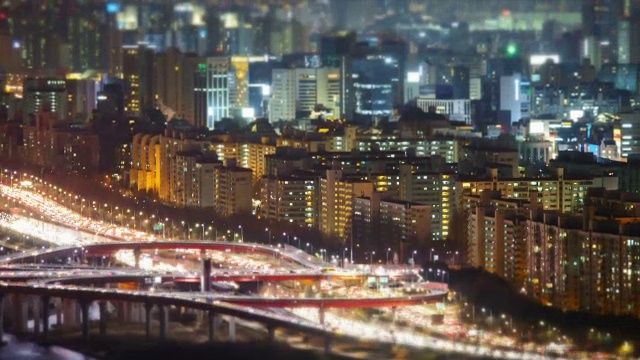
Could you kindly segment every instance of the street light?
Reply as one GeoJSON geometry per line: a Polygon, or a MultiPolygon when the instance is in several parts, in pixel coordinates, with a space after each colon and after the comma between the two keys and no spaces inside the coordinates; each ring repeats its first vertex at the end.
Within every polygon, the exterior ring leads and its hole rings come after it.
{"type": "Polygon", "coordinates": [[[243,232],[243,228],[242,225],[239,225],[238,227],[240,230],[241,235],[240,242],[244,242],[243,232]]]}
{"type": "Polygon", "coordinates": [[[389,247],[386,251],[386,263],[388,266],[389,262],[389,253],[391,250],[389,247]]]}
{"type": "Polygon", "coordinates": [[[505,323],[509,328],[509,329],[513,330],[513,320],[511,315],[509,315],[509,319],[507,321],[507,316],[504,314],[502,314],[501,317],[504,321],[505,323]]]}
{"type": "Polygon", "coordinates": [[[265,232],[267,232],[268,236],[268,243],[271,244],[271,232],[269,228],[265,228],[265,232]]]}
{"type": "Polygon", "coordinates": [[[431,248],[430,251],[430,262],[433,262],[433,256],[434,248],[431,248]]]}
{"type": "MultiPolygon", "coordinates": [[[[203,224],[205,223],[201,224],[202,228],[202,239],[204,242],[205,236],[205,224],[203,224]]],[[[196,228],[198,225],[199,224],[196,224],[196,228]]]]}
{"type": "Polygon", "coordinates": [[[345,247],[343,250],[342,263],[344,269],[345,265],[345,261],[346,259],[345,257],[345,253],[348,249],[345,247]]]}
{"type": "Polygon", "coordinates": [[[373,258],[374,254],[375,256],[375,251],[373,251],[371,252],[370,261],[370,267],[372,266],[373,258]]]}
{"type": "Polygon", "coordinates": [[[417,252],[415,249],[412,253],[412,265],[415,265],[415,256],[417,252]]]}

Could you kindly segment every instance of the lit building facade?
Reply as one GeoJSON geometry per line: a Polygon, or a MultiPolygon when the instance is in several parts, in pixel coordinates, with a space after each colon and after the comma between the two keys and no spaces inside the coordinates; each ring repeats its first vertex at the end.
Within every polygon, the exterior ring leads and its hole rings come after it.
{"type": "Polygon", "coordinates": [[[318,194],[318,176],[310,174],[300,174],[295,173],[283,175],[266,176],[261,179],[260,185],[260,217],[265,219],[283,222],[287,222],[304,227],[313,228],[317,226],[318,214],[318,208],[317,204],[318,194]]]}
{"type": "Polygon", "coordinates": [[[214,168],[214,182],[215,186],[214,195],[214,207],[217,213],[223,216],[242,215],[250,215],[252,210],[252,173],[250,169],[233,166],[222,166],[214,168]]]}
{"type": "Polygon", "coordinates": [[[458,179],[456,183],[456,198],[460,201],[463,195],[478,195],[487,190],[500,192],[502,197],[507,199],[530,200],[531,193],[538,193],[537,201],[542,204],[545,210],[557,210],[564,212],[581,211],[584,206],[584,197],[590,187],[604,187],[611,190],[617,189],[617,177],[613,176],[596,177],[586,176],[564,176],[564,168],[557,168],[557,175],[553,178],[520,178],[498,179],[497,169],[491,169],[491,178],[482,180],[476,179],[458,179]]]}
{"type": "Polygon", "coordinates": [[[411,258],[412,251],[423,248],[430,239],[431,207],[427,205],[403,201],[393,197],[391,192],[375,192],[369,197],[357,197],[354,201],[354,231],[353,235],[356,246],[382,253],[386,253],[392,257],[385,259],[392,263],[396,257],[400,263],[404,263],[411,258]]]}
{"type": "Polygon", "coordinates": [[[57,78],[28,78],[24,80],[24,87],[23,94],[24,96],[23,113],[26,119],[28,114],[36,114],[42,110],[49,111],[53,113],[59,120],[67,118],[67,84],[65,79],[57,78]]]}
{"type": "Polygon", "coordinates": [[[307,114],[312,114],[318,104],[330,109],[335,115],[340,107],[340,97],[341,81],[340,68],[298,68],[296,69],[273,69],[272,95],[270,105],[270,121],[285,120],[291,120],[296,118],[297,113],[301,112],[307,114]]]}
{"type": "Polygon", "coordinates": [[[441,172],[420,170],[414,166],[408,165],[400,165],[400,182],[399,197],[403,200],[430,206],[430,225],[431,233],[429,234],[431,240],[446,240],[450,232],[451,221],[456,210],[456,202],[455,198],[456,190],[456,178],[454,174],[445,173],[441,172]]]}
{"type": "Polygon", "coordinates": [[[614,133],[614,137],[620,150],[620,154],[622,158],[627,158],[636,155],[640,155],[640,112],[634,112],[632,112],[619,114],[620,120],[615,124],[614,133]],[[619,139],[615,138],[617,134],[619,134],[619,139]]]}
{"type": "Polygon", "coordinates": [[[155,103],[156,87],[155,67],[156,63],[156,58],[155,49],[143,43],[136,46],[123,46],[123,78],[125,86],[124,93],[125,106],[124,110],[127,115],[134,116],[140,116],[142,111],[146,108],[153,107],[155,103]]]}
{"type": "Polygon", "coordinates": [[[370,196],[373,191],[373,184],[367,181],[356,179],[347,179],[343,178],[343,171],[339,170],[327,170],[324,176],[320,179],[319,214],[319,228],[322,233],[328,236],[333,236],[345,240],[350,239],[351,235],[354,209],[354,198],[360,196],[370,196]]]}
{"type": "Polygon", "coordinates": [[[555,213],[545,213],[528,220],[528,280],[525,288],[527,292],[544,302],[569,310],[586,311],[599,314],[607,314],[640,316],[640,238],[638,234],[640,226],[636,219],[626,219],[610,220],[594,217],[592,212],[581,215],[563,215],[555,213]]]}
{"type": "Polygon", "coordinates": [[[356,148],[361,151],[370,151],[373,149],[383,152],[394,151],[406,151],[410,149],[415,152],[415,156],[419,157],[432,156],[440,156],[448,163],[458,162],[461,151],[461,147],[464,142],[454,138],[442,137],[424,139],[402,139],[395,137],[389,137],[385,138],[361,138],[356,140],[356,148]]]}
{"type": "Polygon", "coordinates": [[[468,265],[482,268],[489,272],[499,275],[519,287],[524,286],[527,274],[526,261],[527,251],[526,240],[526,221],[530,206],[539,206],[534,198],[531,204],[521,201],[500,199],[498,194],[498,199],[487,199],[488,192],[480,196],[473,196],[465,197],[465,207],[470,209],[470,213],[466,223],[467,229],[467,257],[468,265]]]}
{"type": "Polygon", "coordinates": [[[417,107],[421,109],[425,112],[428,112],[430,108],[434,108],[436,113],[439,114],[446,115],[449,120],[460,121],[464,122],[466,124],[472,124],[471,103],[470,99],[437,99],[422,97],[418,97],[417,102],[417,107]]]}
{"type": "Polygon", "coordinates": [[[205,61],[197,65],[194,84],[195,88],[195,123],[204,125],[212,131],[215,127],[215,122],[221,120],[230,116],[230,112],[235,103],[235,75],[231,70],[231,62],[229,57],[208,57],[205,61]]]}

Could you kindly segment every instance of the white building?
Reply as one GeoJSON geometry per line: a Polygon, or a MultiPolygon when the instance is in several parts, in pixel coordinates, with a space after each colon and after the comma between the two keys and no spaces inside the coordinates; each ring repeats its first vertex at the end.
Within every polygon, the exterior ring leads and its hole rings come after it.
{"type": "Polygon", "coordinates": [[[620,142],[619,148],[621,157],[626,158],[630,156],[640,154],[640,112],[630,112],[628,113],[623,113],[619,114],[620,120],[619,122],[614,130],[614,139],[619,130],[620,139],[615,139],[620,142]]]}
{"type": "Polygon", "coordinates": [[[294,80],[295,76],[294,72],[289,69],[274,69],[272,73],[272,88],[271,86],[272,95],[270,103],[269,120],[272,122],[282,119],[288,120],[295,119],[295,104],[296,100],[295,95],[295,84],[294,80]]]}
{"type": "Polygon", "coordinates": [[[466,124],[472,124],[471,113],[471,104],[469,99],[453,99],[449,100],[443,99],[436,99],[421,97],[419,97],[417,101],[417,107],[418,107],[427,113],[431,107],[435,108],[435,113],[446,115],[450,120],[457,121],[462,121],[466,124]]]}
{"type": "Polygon", "coordinates": [[[510,123],[516,122],[523,118],[528,118],[529,115],[530,100],[527,89],[530,83],[523,81],[520,74],[517,73],[510,76],[502,76],[500,79],[500,110],[510,111],[510,123]]]}
{"type": "Polygon", "coordinates": [[[321,104],[326,108],[333,110],[334,114],[338,112],[340,107],[340,70],[337,68],[302,68],[298,69],[273,69],[272,94],[270,106],[270,115],[269,117],[271,122],[282,119],[286,120],[295,119],[297,111],[312,112],[317,104],[321,104]]]}

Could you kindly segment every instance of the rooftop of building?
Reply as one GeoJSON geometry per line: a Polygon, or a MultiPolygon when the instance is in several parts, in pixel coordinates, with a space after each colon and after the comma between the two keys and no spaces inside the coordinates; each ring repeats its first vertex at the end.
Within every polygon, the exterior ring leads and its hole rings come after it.
{"type": "MultiPolygon", "coordinates": [[[[497,182],[516,182],[520,183],[531,182],[559,181],[559,177],[556,175],[545,177],[508,177],[498,178],[497,182]]],[[[487,176],[483,177],[473,176],[463,176],[465,175],[457,177],[457,182],[493,182],[492,178],[487,176]]],[[[564,181],[584,181],[593,180],[594,176],[589,175],[585,174],[566,174],[562,177],[564,181]]],[[[603,174],[603,177],[616,177],[613,175],[603,174]]]]}
{"type": "Polygon", "coordinates": [[[226,164],[225,166],[221,166],[221,169],[234,172],[245,173],[252,173],[252,170],[248,168],[241,167],[233,165],[227,166],[226,164]]]}
{"type": "Polygon", "coordinates": [[[311,171],[300,170],[295,168],[293,171],[283,172],[282,173],[278,172],[277,174],[264,176],[263,178],[276,179],[282,181],[298,181],[317,180],[320,176],[319,174],[311,171]]]}
{"type": "Polygon", "coordinates": [[[383,199],[379,202],[383,203],[387,203],[405,206],[406,207],[415,207],[413,206],[420,207],[429,207],[431,206],[425,204],[409,201],[393,198],[386,198],[388,199],[383,199]]]}
{"type": "Polygon", "coordinates": [[[586,198],[589,198],[607,201],[632,202],[630,203],[640,203],[640,194],[618,190],[607,190],[604,188],[590,188],[587,190],[587,194],[586,198]]]}
{"type": "Polygon", "coordinates": [[[176,156],[187,157],[198,157],[203,155],[201,151],[200,150],[192,149],[191,150],[187,150],[179,151],[176,152],[176,156]]]}

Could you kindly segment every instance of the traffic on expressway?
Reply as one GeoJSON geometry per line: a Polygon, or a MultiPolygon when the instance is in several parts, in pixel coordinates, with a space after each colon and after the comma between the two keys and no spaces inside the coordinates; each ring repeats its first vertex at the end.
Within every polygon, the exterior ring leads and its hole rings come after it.
{"type": "Polygon", "coordinates": [[[37,239],[40,245],[29,247],[14,247],[0,256],[0,286],[19,285],[54,291],[73,289],[134,296],[148,296],[161,299],[223,304],[251,314],[257,312],[296,324],[305,324],[331,334],[350,337],[357,340],[406,346],[411,348],[469,355],[516,359],[563,358],[572,355],[569,343],[559,334],[547,344],[522,343],[510,332],[480,331],[477,326],[460,321],[460,306],[450,302],[445,284],[423,281],[418,267],[396,267],[374,266],[359,268],[338,268],[295,247],[212,241],[185,241],[158,239],[155,235],[83,216],[32,188],[0,185],[0,193],[7,209],[0,217],[0,228],[37,239]],[[203,279],[203,259],[211,259],[210,279],[203,279]],[[211,292],[202,292],[205,280],[211,283],[211,292]]]}

